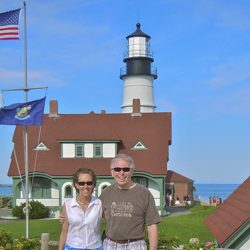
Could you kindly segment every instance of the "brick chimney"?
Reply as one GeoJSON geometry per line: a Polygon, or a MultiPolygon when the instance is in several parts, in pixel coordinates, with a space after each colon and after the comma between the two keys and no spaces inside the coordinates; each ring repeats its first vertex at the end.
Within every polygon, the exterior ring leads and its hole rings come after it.
{"type": "Polygon", "coordinates": [[[142,116],[140,108],[140,99],[133,99],[133,104],[131,116],[142,116]]]}
{"type": "Polygon", "coordinates": [[[59,117],[58,110],[58,104],[57,100],[50,100],[50,108],[49,117],[59,117]]]}

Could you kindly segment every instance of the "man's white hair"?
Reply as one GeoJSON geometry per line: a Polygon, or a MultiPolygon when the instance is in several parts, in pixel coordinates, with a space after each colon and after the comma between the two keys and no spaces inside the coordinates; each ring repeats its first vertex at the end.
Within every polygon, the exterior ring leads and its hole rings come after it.
{"type": "Polygon", "coordinates": [[[126,161],[128,163],[128,167],[134,170],[135,168],[135,163],[132,157],[126,154],[117,154],[111,161],[111,169],[115,167],[116,167],[116,161],[121,159],[122,160],[126,161]]]}

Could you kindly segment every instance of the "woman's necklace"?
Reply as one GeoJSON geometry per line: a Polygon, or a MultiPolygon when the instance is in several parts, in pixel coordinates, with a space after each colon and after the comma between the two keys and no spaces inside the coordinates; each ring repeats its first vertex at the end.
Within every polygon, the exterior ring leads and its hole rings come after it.
{"type": "Polygon", "coordinates": [[[90,201],[85,202],[81,202],[79,199],[79,196],[77,196],[77,199],[76,199],[78,203],[82,206],[88,206],[90,202],[90,201]]]}

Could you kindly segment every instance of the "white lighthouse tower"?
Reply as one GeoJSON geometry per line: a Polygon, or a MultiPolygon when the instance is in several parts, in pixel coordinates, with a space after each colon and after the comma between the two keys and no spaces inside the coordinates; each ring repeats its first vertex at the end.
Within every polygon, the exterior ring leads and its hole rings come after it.
{"type": "Polygon", "coordinates": [[[154,112],[156,107],[154,101],[153,81],[157,78],[157,72],[156,67],[153,71],[151,68],[151,64],[154,60],[152,55],[150,51],[150,36],[141,31],[140,27],[140,23],[136,23],[136,31],[130,35],[126,37],[127,41],[127,51],[125,52],[124,63],[126,63],[126,67],[121,69],[120,78],[124,81],[123,102],[121,108],[123,113],[133,113],[133,99],[140,99],[140,112],[145,113],[154,112]]]}

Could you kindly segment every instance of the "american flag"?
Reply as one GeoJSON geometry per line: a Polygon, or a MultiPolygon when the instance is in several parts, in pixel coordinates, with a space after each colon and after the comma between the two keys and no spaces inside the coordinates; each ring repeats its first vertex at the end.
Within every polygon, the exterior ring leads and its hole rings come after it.
{"type": "Polygon", "coordinates": [[[19,39],[19,32],[18,25],[21,9],[15,9],[17,10],[7,11],[9,12],[0,13],[0,40],[8,40],[19,39]]]}

